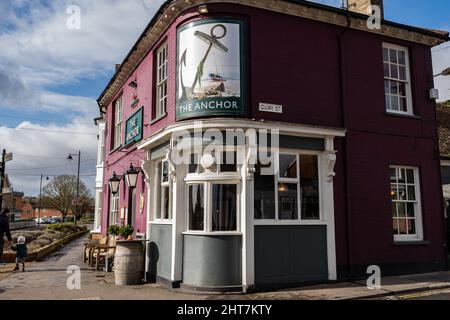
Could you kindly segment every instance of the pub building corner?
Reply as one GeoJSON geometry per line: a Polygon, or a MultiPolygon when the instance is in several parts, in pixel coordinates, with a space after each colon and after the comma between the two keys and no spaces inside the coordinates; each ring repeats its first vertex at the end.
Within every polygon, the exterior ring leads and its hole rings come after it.
{"type": "MultiPolygon", "coordinates": [[[[135,228],[135,238],[146,240],[146,282],[157,281],[170,287],[209,292],[237,292],[358,278],[364,275],[368,266],[379,265],[383,275],[443,270],[447,267],[447,253],[437,148],[435,102],[428,94],[433,87],[431,48],[449,40],[448,33],[417,28],[383,20],[380,29],[368,30],[364,14],[298,0],[268,1],[193,1],[176,0],[165,2],[146,28],[99,98],[99,164],[98,168],[96,230],[106,235],[109,225],[132,224],[135,228]],[[244,140],[212,139],[211,129],[226,136],[227,132],[254,132],[244,140]],[[181,142],[193,147],[181,151],[184,161],[173,161],[181,142]],[[126,181],[127,172],[137,173],[137,181],[126,181]],[[261,162],[260,154],[270,154],[271,164],[261,162]],[[207,146],[212,142],[222,149],[213,153],[207,146]],[[117,182],[118,190],[111,190],[110,181],[117,182]],[[274,166],[274,170],[267,175],[267,166],[274,166]]],[[[354,10],[364,10],[374,1],[366,0],[354,10]]]]}

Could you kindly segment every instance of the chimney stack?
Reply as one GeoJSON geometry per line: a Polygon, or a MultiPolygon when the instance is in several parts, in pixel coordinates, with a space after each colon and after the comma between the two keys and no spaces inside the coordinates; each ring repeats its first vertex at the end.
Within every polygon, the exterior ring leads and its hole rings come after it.
{"type": "Polygon", "coordinates": [[[350,11],[353,11],[361,14],[370,15],[372,14],[372,11],[370,10],[370,6],[379,6],[381,10],[381,18],[384,19],[384,9],[383,0],[347,0],[348,7],[350,11]]]}

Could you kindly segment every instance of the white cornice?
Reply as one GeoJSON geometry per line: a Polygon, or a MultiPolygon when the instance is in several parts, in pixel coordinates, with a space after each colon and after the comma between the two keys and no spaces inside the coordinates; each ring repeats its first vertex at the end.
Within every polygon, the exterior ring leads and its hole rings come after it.
{"type": "Polygon", "coordinates": [[[199,128],[200,124],[203,130],[212,129],[224,130],[230,128],[237,128],[245,130],[248,129],[255,129],[259,130],[264,129],[269,131],[273,129],[278,129],[280,134],[284,134],[301,136],[322,138],[331,137],[345,137],[346,131],[345,129],[293,124],[277,122],[229,118],[214,118],[212,119],[205,119],[184,121],[173,124],[157,132],[137,145],[137,149],[142,149],[154,147],[162,143],[162,141],[167,141],[173,133],[185,131],[192,131],[199,128]]]}
{"type": "MultiPolygon", "coordinates": [[[[127,60],[123,62],[123,65],[116,77],[101,97],[99,104],[103,107],[107,107],[117,93],[158,40],[166,31],[176,19],[180,13],[203,4],[224,3],[229,3],[243,5],[290,15],[340,26],[347,26],[347,21],[346,17],[333,11],[314,7],[310,7],[302,4],[296,4],[280,0],[177,0],[167,7],[155,24],[139,42],[136,47],[127,60]]],[[[445,42],[440,38],[399,27],[388,25],[382,25],[381,30],[369,30],[366,25],[366,19],[360,18],[352,18],[352,29],[374,33],[430,46],[434,46],[445,42]]]]}

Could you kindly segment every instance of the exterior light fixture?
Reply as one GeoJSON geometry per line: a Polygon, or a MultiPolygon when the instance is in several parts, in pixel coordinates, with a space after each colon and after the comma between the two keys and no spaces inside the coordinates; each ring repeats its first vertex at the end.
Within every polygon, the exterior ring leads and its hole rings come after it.
{"type": "Polygon", "coordinates": [[[130,164],[130,167],[126,172],[124,176],[127,184],[129,188],[135,188],[137,184],[137,180],[140,170],[136,169],[133,165],[134,164],[130,164]]]}
{"type": "Polygon", "coordinates": [[[122,177],[117,176],[115,172],[114,172],[112,177],[109,180],[109,184],[110,190],[113,195],[116,195],[119,191],[120,184],[121,178],[122,177]]]}
{"type": "Polygon", "coordinates": [[[207,6],[205,5],[201,5],[200,7],[199,5],[198,12],[201,14],[207,14],[209,11],[207,6]]]}
{"type": "Polygon", "coordinates": [[[134,79],[133,81],[131,81],[128,85],[133,88],[137,88],[137,83],[134,79]]]}
{"type": "Polygon", "coordinates": [[[279,186],[279,187],[278,191],[282,193],[287,192],[288,190],[287,186],[285,184],[281,183],[279,186]]]}
{"type": "Polygon", "coordinates": [[[440,73],[434,76],[434,77],[443,76],[450,76],[450,67],[447,68],[440,73]]]}

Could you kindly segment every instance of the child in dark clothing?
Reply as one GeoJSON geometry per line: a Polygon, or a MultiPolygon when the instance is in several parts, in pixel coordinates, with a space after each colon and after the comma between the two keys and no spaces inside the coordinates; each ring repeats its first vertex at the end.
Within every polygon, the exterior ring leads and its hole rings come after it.
{"type": "Polygon", "coordinates": [[[21,236],[19,236],[17,240],[17,244],[16,244],[12,246],[12,250],[17,252],[16,259],[16,266],[14,270],[15,271],[19,270],[19,263],[23,264],[22,265],[22,270],[24,273],[25,269],[25,262],[28,255],[27,250],[25,237],[21,236]]]}

